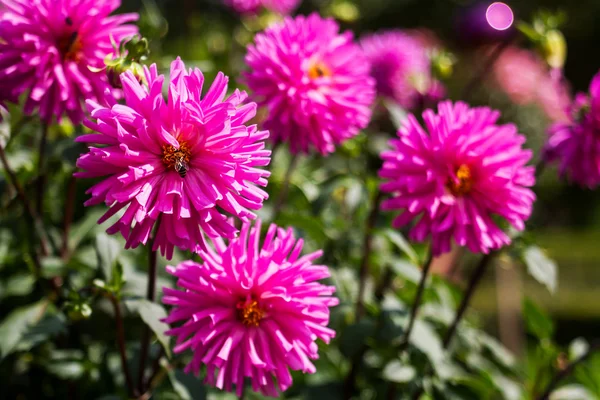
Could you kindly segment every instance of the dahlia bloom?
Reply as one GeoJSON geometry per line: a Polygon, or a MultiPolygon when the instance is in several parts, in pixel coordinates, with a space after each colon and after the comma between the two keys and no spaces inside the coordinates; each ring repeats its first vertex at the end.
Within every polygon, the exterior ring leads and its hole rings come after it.
{"type": "Polygon", "coordinates": [[[17,102],[21,94],[26,94],[24,112],[29,115],[37,111],[43,121],[50,123],[55,116],[58,121],[66,114],[75,124],[83,119],[83,99],[101,99],[109,86],[104,71],[97,71],[104,67],[104,58],[113,51],[111,36],[116,43],[137,33],[137,27],[126,23],[137,20],[138,15],[134,13],[115,16],[108,16],[121,5],[119,0],[0,0],[0,101],[17,102]]]}
{"type": "Polygon", "coordinates": [[[508,47],[501,54],[494,64],[492,74],[495,85],[505,92],[514,103],[521,105],[534,104],[541,108],[549,119],[553,121],[568,121],[567,110],[571,101],[567,84],[563,79],[550,71],[543,60],[532,51],[515,47],[508,47]]]}
{"type": "Polygon", "coordinates": [[[383,210],[403,210],[393,223],[396,228],[416,221],[410,233],[412,240],[423,241],[431,237],[433,254],[438,255],[450,250],[452,238],[461,246],[467,246],[471,251],[486,253],[510,243],[510,237],[495,223],[494,215],[504,218],[517,230],[524,230],[525,221],[530,216],[535,195],[529,188],[535,184],[534,167],[525,165],[532,158],[532,152],[521,148],[526,139],[513,124],[496,125],[500,113],[486,107],[470,108],[466,103],[445,101],[438,105],[438,113],[427,109],[423,114],[425,127],[421,126],[414,115],[409,115],[398,132],[398,138],[390,141],[392,149],[382,153],[383,166],[379,173],[386,182],[381,185],[381,190],[393,195],[382,203],[383,210]]]}
{"type": "Polygon", "coordinates": [[[293,12],[298,6],[301,0],[225,0],[225,4],[230,7],[235,11],[241,14],[255,14],[259,12],[262,7],[270,11],[283,15],[287,15],[293,12]]]}
{"type": "Polygon", "coordinates": [[[106,177],[88,190],[92,197],[84,204],[88,206],[105,202],[109,209],[99,222],[103,222],[121,210],[126,209],[116,223],[106,231],[111,234],[120,232],[127,241],[126,248],[146,243],[154,226],[158,224],[153,245],[170,259],[175,246],[197,252],[206,248],[204,236],[233,238],[237,230],[222,212],[244,219],[256,217],[250,210],[259,209],[268,194],[255,186],[266,186],[269,172],[256,168],[269,164],[271,152],[264,149],[268,131],[258,131],[255,125],[245,125],[256,113],[256,103],[243,104],[246,94],[237,90],[225,99],[228,79],[220,72],[203,98],[201,96],[204,78],[199,69],[186,71],[184,63],[178,58],[171,65],[171,78],[167,101],[162,94],[164,75],[158,75],[156,65],[144,69],[147,86],[142,86],[130,70],[121,75],[125,105],[114,104],[103,106],[91,100],[86,101],[92,118],[84,122],[85,126],[99,133],[80,136],[76,140],[80,142],[98,144],[78,159],[77,166],[85,171],[74,174],[81,178],[106,177]]]}
{"type": "Polygon", "coordinates": [[[428,47],[425,41],[418,36],[399,30],[393,30],[365,36],[360,43],[365,54],[371,64],[371,74],[376,80],[378,94],[391,99],[406,109],[413,109],[426,102],[437,102],[445,96],[445,90],[442,84],[432,77],[432,70],[428,47]]]}
{"type": "Polygon", "coordinates": [[[265,106],[268,111],[264,126],[271,131],[273,142],[288,142],[293,153],[308,152],[312,148],[325,155],[334,151],[337,145],[354,136],[369,123],[372,105],[375,95],[375,83],[369,76],[369,64],[358,46],[353,43],[351,31],[340,34],[338,24],[331,19],[324,19],[314,13],[307,17],[286,18],[283,22],[273,25],[255,36],[255,45],[249,45],[246,61],[250,69],[244,76],[260,106],[265,106]]]}
{"type": "Polygon", "coordinates": [[[194,356],[184,371],[197,375],[206,366],[206,383],[231,392],[234,383],[238,397],[242,393],[245,377],[250,378],[253,390],[274,397],[278,395],[276,384],[282,392],[291,386],[292,380],[289,369],[312,373],[317,370],[310,360],[318,358],[317,337],[328,344],[336,332],[327,327],[331,307],[338,304],[338,299],[331,296],[336,289],[317,282],[330,276],[327,266],[312,264],[321,255],[320,251],[300,257],[303,241],[295,239],[291,228],[283,229],[271,224],[261,247],[260,242],[261,225],[259,221],[252,229],[249,223],[244,223],[240,236],[226,245],[221,238],[214,241],[215,248],[200,252],[203,264],[187,261],[175,267],[167,267],[167,271],[179,279],[177,283],[183,290],[164,288],[163,303],[174,306],[164,323],[180,325],[166,332],[177,338],[176,353],[190,349],[194,356]]]}
{"type": "Polygon", "coordinates": [[[600,185],[600,71],[593,79],[590,85],[589,94],[579,93],[571,107],[571,115],[569,121],[556,123],[549,128],[549,139],[545,149],[545,158],[549,161],[558,161],[561,175],[565,175],[572,181],[580,185],[592,189],[600,185]]]}

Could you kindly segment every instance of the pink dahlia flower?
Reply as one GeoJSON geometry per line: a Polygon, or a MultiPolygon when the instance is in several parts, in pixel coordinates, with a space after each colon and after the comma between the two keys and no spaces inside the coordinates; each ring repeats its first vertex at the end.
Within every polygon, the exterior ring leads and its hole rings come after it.
{"type": "Polygon", "coordinates": [[[104,67],[104,58],[113,51],[111,36],[116,43],[137,33],[137,27],[126,23],[137,20],[138,15],[134,13],[115,16],[108,16],[121,5],[119,0],[0,0],[0,100],[15,102],[26,92],[25,113],[29,115],[37,111],[42,119],[48,123],[55,117],[59,121],[65,113],[75,124],[83,119],[83,99],[101,99],[109,86],[104,72],[97,70],[104,67]]]}
{"type": "Polygon", "coordinates": [[[293,12],[298,6],[301,0],[225,0],[225,3],[235,11],[241,14],[255,14],[260,11],[261,7],[281,15],[287,15],[293,12]]]}
{"type": "Polygon", "coordinates": [[[370,35],[361,39],[361,45],[371,65],[371,74],[376,80],[378,94],[391,99],[406,109],[413,109],[427,102],[437,102],[445,96],[445,89],[441,83],[433,78],[429,50],[423,37],[398,30],[394,30],[370,35]]]}
{"type": "Polygon", "coordinates": [[[312,147],[322,154],[333,153],[336,145],[358,134],[369,122],[375,94],[375,83],[369,76],[369,64],[358,46],[353,43],[351,31],[340,34],[338,24],[331,19],[323,19],[317,13],[306,17],[287,18],[281,23],[275,24],[256,36],[254,45],[249,45],[246,61],[251,70],[245,74],[246,82],[258,100],[259,105],[266,107],[268,111],[264,126],[269,129],[275,142],[288,142],[293,153],[308,152],[312,147]]]}
{"type": "Polygon", "coordinates": [[[107,107],[90,100],[87,104],[92,117],[83,124],[99,133],[80,136],[76,140],[80,142],[98,144],[78,159],[77,166],[86,171],[75,173],[80,178],[106,177],[88,190],[92,197],[84,204],[88,206],[104,202],[110,208],[99,222],[103,222],[121,210],[125,209],[116,223],[107,230],[111,234],[120,232],[127,241],[127,248],[146,243],[154,226],[158,224],[153,249],[159,248],[170,259],[175,246],[197,252],[206,248],[203,232],[211,237],[233,238],[237,230],[222,212],[241,218],[254,218],[253,210],[259,209],[268,194],[255,185],[266,186],[269,172],[256,168],[269,164],[271,151],[264,149],[268,131],[258,131],[255,125],[245,125],[256,113],[256,103],[243,104],[246,94],[237,90],[225,99],[228,79],[220,72],[203,98],[201,96],[204,78],[199,69],[187,71],[179,58],[171,64],[171,79],[167,101],[162,97],[163,75],[157,75],[156,65],[144,70],[148,86],[141,85],[130,70],[121,75],[125,105],[113,104],[107,107]]]}
{"type": "Polygon", "coordinates": [[[588,94],[581,93],[577,95],[576,99],[571,107],[571,116],[569,122],[560,122],[551,126],[549,130],[549,139],[545,149],[545,156],[548,161],[558,160],[560,173],[567,176],[570,180],[580,185],[592,189],[600,185],[600,71],[591,82],[588,94]]]}
{"type": "Polygon", "coordinates": [[[241,395],[245,377],[250,378],[253,390],[274,397],[278,395],[276,384],[282,392],[291,386],[292,380],[289,369],[312,373],[317,370],[310,360],[318,358],[317,337],[327,343],[336,335],[334,330],[327,328],[330,313],[329,308],[338,304],[338,299],[331,296],[336,289],[317,282],[330,276],[326,266],[312,264],[321,255],[320,251],[300,257],[303,241],[295,239],[291,228],[283,229],[272,224],[260,246],[260,221],[252,229],[249,223],[244,223],[240,236],[227,245],[220,239],[214,240],[215,248],[200,253],[203,264],[187,261],[175,267],[167,267],[167,271],[178,278],[177,284],[184,290],[164,288],[163,303],[174,306],[165,322],[171,324],[182,323],[166,332],[178,339],[174,351],[180,353],[190,348],[194,356],[184,371],[198,375],[206,365],[206,383],[231,392],[235,383],[237,395],[241,395]]]}
{"type": "Polygon", "coordinates": [[[466,103],[445,101],[438,105],[438,113],[427,109],[423,114],[425,127],[421,126],[414,115],[410,115],[398,132],[398,138],[390,141],[392,149],[381,154],[384,162],[379,174],[387,181],[381,185],[382,191],[391,193],[392,197],[382,203],[383,210],[400,210],[404,211],[393,221],[396,228],[415,221],[410,235],[413,240],[423,241],[430,237],[434,256],[450,250],[452,238],[461,246],[467,246],[471,251],[486,253],[510,243],[510,239],[496,223],[494,216],[502,217],[518,230],[524,230],[524,222],[530,216],[535,195],[529,188],[535,184],[534,167],[525,165],[532,158],[532,152],[521,148],[526,139],[513,124],[496,125],[500,113],[486,107],[470,108],[466,103]]]}
{"type": "Polygon", "coordinates": [[[562,77],[552,73],[548,68],[543,60],[532,51],[515,47],[509,47],[503,51],[493,67],[493,77],[497,86],[515,103],[519,105],[535,104],[553,121],[564,121],[568,120],[567,110],[571,100],[568,86],[562,77]]]}

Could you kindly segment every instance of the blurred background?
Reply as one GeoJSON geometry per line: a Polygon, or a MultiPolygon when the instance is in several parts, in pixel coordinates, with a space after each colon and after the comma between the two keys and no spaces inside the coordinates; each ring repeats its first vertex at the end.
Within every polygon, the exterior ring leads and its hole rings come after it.
{"type": "MultiPolygon", "coordinates": [[[[554,295],[522,273],[508,263],[501,272],[491,272],[475,303],[492,331],[497,332],[499,327],[498,312],[503,296],[517,296],[511,303],[520,306],[519,294],[525,292],[539,302],[557,321],[556,340],[564,344],[577,336],[588,336],[600,330],[600,304],[597,284],[600,280],[600,244],[600,192],[582,189],[557,179],[556,170],[550,167],[542,176],[532,225],[534,240],[558,263],[558,287],[554,295]],[[502,281],[502,275],[509,290],[496,290],[496,283],[502,281]]],[[[303,0],[296,13],[305,14],[315,10],[335,18],[358,35],[388,28],[417,29],[455,54],[457,58],[453,76],[446,83],[451,98],[458,98],[468,78],[483,61],[486,49],[505,38],[507,34],[487,30],[483,17],[490,2],[454,0],[303,0]]],[[[244,46],[251,40],[253,33],[267,25],[273,16],[241,17],[218,0],[124,0],[123,10],[142,12],[141,31],[153,40],[151,59],[165,69],[177,54],[187,63],[197,65],[210,77],[220,69],[234,79],[243,68],[244,46]]],[[[590,80],[600,67],[600,52],[596,51],[600,42],[600,0],[520,0],[507,3],[513,8],[515,19],[529,21],[534,13],[541,9],[564,12],[566,18],[561,28],[568,44],[568,54],[565,69],[569,95],[586,90],[590,80]]],[[[502,110],[505,120],[516,122],[529,139],[528,146],[538,150],[543,142],[546,128],[554,118],[544,108],[544,104],[522,101],[518,105],[500,85],[488,82],[474,94],[474,103],[489,104],[502,110]]],[[[532,81],[530,67],[516,62],[511,74],[534,86],[544,84],[532,81]]],[[[515,43],[515,46],[526,47],[527,43],[515,43]]],[[[507,344],[515,350],[520,346],[507,344]]]]}

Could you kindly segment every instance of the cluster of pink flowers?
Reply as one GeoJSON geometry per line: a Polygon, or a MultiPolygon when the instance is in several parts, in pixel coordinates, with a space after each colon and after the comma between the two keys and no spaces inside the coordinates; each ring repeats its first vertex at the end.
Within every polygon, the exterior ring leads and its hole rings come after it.
{"type": "Polygon", "coordinates": [[[432,77],[431,52],[435,46],[429,40],[423,40],[422,35],[398,30],[393,30],[366,36],[361,41],[361,46],[371,65],[371,75],[375,78],[377,85],[377,93],[396,102],[401,106],[407,109],[412,109],[441,100],[445,95],[445,89],[441,83],[432,77]]]}
{"type": "Polygon", "coordinates": [[[224,0],[226,5],[230,7],[235,11],[241,14],[256,14],[263,8],[281,15],[287,15],[292,13],[297,8],[301,1],[302,0],[224,0]]]}
{"type": "MultiPolygon", "coordinates": [[[[208,384],[242,395],[245,378],[250,378],[253,390],[274,397],[292,385],[290,370],[313,374],[318,353],[317,338],[327,343],[336,335],[328,326],[331,307],[337,305],[333,287],[318,282],[329,277],[328,267],[312,264],[322,252],[301,256],[303,241],[295,238],[292,230],[270,225],[261,246],[261,223],[250,224],[268,197],[266,190],[271,151],[266,148],[266,140],[288,143],[291,153],[330,153],[369,125],[376,94],[389,98],[408,109],[421,108],[446,96],[444,86],[432,76],[431,43],[412,32],[390,31],[364,37],[359,44],[333,20],[314,15],[284,18],[257,35],[246,53],[247,70],[243,76],[254,101],[247,101],[247,93],[236,89],[228,93],[228,78],[220,71],[205,92],[204,74],[198,69],[187,69],[179,57],[171,64],[167,95],[162,94],[165,78],[155,64],[144,68],[141,77],[130,71],[121,74],[118,96],[101,70],[106,56],[113,52],[112,44],[136,34],[136,14],[110,15],[120,4],[120,0],[0,0],[0,106],[25,95],[24,113],[37,112],[45,123],[67,116],[76,124],[84,119],[84,99],[89,117],[82,123],[93,132],[76,138],[89,149],[78,158],[76,177],[98,179],[86,192],[91,196],[85,206],[104,204],[108,208],[98,223],[114,219],[107,232],[124,236],[127,249],[150,243],[170,260],[177,249],[199,253],[203,263],[188,261],[167,269],[181,290],[165,288],[163,302],[174,307],[164,322],[172,326],[168,333],[176,338],[175,352],[191,351],[194,355],[185,370],[196,375],[203,373],[208,384]],[[259,107],[264,109],[263,131],[251,122],[259,107]]],[[[392,224],[396,227],[411,224],[410,237],[417,241],[430,241],[434,257],[450,250],[453,243],[486,254],[512,242],[497,220],[502,219],[521,232],[534,206],[534,167],[528,165],[533,153],[523,148],[526,139],[513,124],[499,124],[500,113],[487,107],[470,107],[462,102],[440,101],[436,110],[424,110],[422,123],[411,113],[381,156],[381,191],[391,195],[380,205],[384,210],[401,211],[392,224]]],[[[494,78],[517,104],[539,103],[557,124],[553,125],[545,152],[547,161],[559,160],[561,172],[580,185],[594,187],[600,184],[600,72],[593,80],[588,94],[578,94],[569,115],[564,112],[570,100],[564,83],[552,75],[527,51],[509,47],[494,66],[494,78]]],[[[225,0],[238,12],[254,13],[263,7],[284,15],[296,9],[298,0],[225,0]]]]}
{"type": "Polygon", "coordinates": [[[545,151],[545,157],[547,161],[558,161],[560,173],[567,176],[570,180],[582,186],[594,188],[600,185],[600,71],[591,82],[588,94],[578,93],[570,109],[570,115],[568,120],[564,122],[557,122],[549,128],[549,139],[545,151]]]}
{"type": "Polygon", "coordinates": [[[375,94],[375,82],[369,75],[369,63],[358,45],[353,42],[351,31],[340,34],[338,24],[331,19],[323,19],[317,13],[306,17],[286,18],[283,22],[275,24],[255,36],[255,44],[249,46],[246,60],[249,70],[245,75],[245,79],[259,105],[265,107],[268,113],[263,125],[271,132],[271,141],[288,143],[293,153],[308,152],[313,148],[321,154],[331,153],[342,142],[357,135],[369,123],[375,94]]]}
{"type": "Polygon", "coordinates": [[[544,61],[532,51],[515,47],[509,47],[503,51],[493,67],[493,77],[496,85],[506,93],[513,102],[519,105],[534,104],[541,108],[551,121],[564,121],[568,120],[567,110],[571,102],[568,88],[559,71],[549,71],[544,61]]]}
{"type": "Polygon", "coordinates": [[[137,20],[138,14],[109,15],[120,6],[120,1],[96,0],[0,0],[0,104],[4,101],[17,102],[22,94],[26,95],[24,114],[38,113],[43,121],[50,123],[55,116],[58,120],[65,114],[75,123],[79,123],[84,117],[82,104],[85,99],[103,99],[105,90],[110,90],[106,74],[98,70],[104,67],[104,58],[113,51],[111,37],[116,43],[137,33],[137,27],[128,23],[137,20]]]}

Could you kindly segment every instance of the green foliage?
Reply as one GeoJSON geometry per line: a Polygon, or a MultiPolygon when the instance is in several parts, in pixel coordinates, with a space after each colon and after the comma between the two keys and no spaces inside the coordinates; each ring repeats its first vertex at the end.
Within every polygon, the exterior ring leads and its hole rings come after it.
{"type": "MultiPolygon", "coordinates": [[[[378,191],[379,156],[409,113],[387,99],[376,104],[372,126],[327,157],[302,156],[291,174],[287,197],[276,216],[274,205],[282,193],[291,156],[284,145],[274,151],[267,190],[271,199],[257,213],[264,221],[292,227],[305,242],[305,251],[325,250],[320,262],[329,266],[340,305],[332,309],[329,326],[338,333],[328,346],[320,342],[315,375],[293,371],[294,384],[281,398],[300,399],[336,399],[351,396],[356,399],[406,399],[423,388],[423,399],[534,400],[565,366],[585,355],[592,345],[581,337],[564,346],[576,332],[567,332],[565,321],[555,322],[529,297],[524,300],[521,312],[523,351],[513,353],[499,341],[495,321],[476,307],[469,307],[448,347],[443,340],[452,325],[472,270],[480,256],[457,251],[458,261],[437,259],[441,267],[425,279],[425,289],[410,337],[406,338],[411,312],[429,250],[427,245],[412,243],[403,230],[391,229],[393,213],[379,212],[370,231],[365,228],[378,191]],[[363,277],[359,272],[367,234],[372,234],[372,252],[366,259],[369,269],[363,277]],[[360,285],[364,285],[364,316],[355,313],[360,285]],[[352,370],[356,379],[347,382],[352,370]]],[[[148,249],[125,249],[124,239],[104,233],[114,220],[98,225],[106,206],[83,207],[91,181],[75,182],[72,195],[68,194],[75,161],[84,148],[72,139],[89,131],[66,120],[50,127],[45,171],[47,175],[41,221],[50,244],[50,254],[40,254],[37,226],[31,224],[3,169],[0,179],[0,373],[5,398],[69,398],[75,391],[80,398],[111,400],[129,397],[120,356],[121,339],[135,385],[144,351],[140,340],[147,327],[151,331],[144,374],[150,381],[153,399],[234,399],[238,397],[204,385],[201,378],[183,372],[192,354],[173,354],[164,319],[168,311],[160,302],[161,286],[174,287],[174,280],[164,272],[165,260],[158,258],[157,300],[145,299],[148,280],[148,249]],[[69,223],[68,202],[73,201],[72,219],[69,223]],[[117,321],[123,324],[123,337],[118,336],[117,321]]],[[[245,45],[274,18],[270,13],[241,19],[221,7],[198,12],[194,2],[183,2],[193,11],[177,13],[184,5],[171,8],[153,0],[144,0],[139,26],[142,36],[115,44],[115,55],[106,61],[107,71],[116,74],[130,68],[138,77],[146,57],[164,70],[177,54],[189,64],[202,68],[208,82],[219,70],[231,76],[231,88],[244,86],[239,80],[245,45]]],[[[38,175],[38,148],[41,126],[36,116],[24,117],[19,106],[11,105],[0,126],[0,144],[28,198],[35,199],[38,175]]],[[[514,264],[553,294],[560,292],[558,266],[527,234],[506,249],[514,264]]],[[[333,15],[360,32],[385,17],[383,6],[408,7],[408,2],[334,0],[302,3],[302,13],[322,4],[321,12],[333,15]]],[[[546,14],[519,28],[554,68],[563,64],[566,50],[559,14],[546,14]]],[[[552,400],[600,399],[600,355],[593,355],[577,366],[552,395],[552,400]]],[[[473,72],[461,51],[437,50],[432,54],[434,73],[441,79],[458,76],[449,83],[452,97],[459,91],[451,85],[463,84],[459,75],[473,72]]],[[[575,246],[560,235],[544,232],[551,245],[544,246],[563,266],[564,253],[594,265],[595,233],[586,241],[575,235],[575,246]]],[[[536,109],[503,103],[505,119],[516,120],[535,150],[548,123],[536,109]]],[[[479,289],[483,296],[496,297],[490,275],[479,289]]],[[[178,250],[170,264],[196,256],[178,250]]],[[[554,214],[533,217],[540,226],[554,214]]],[[[247,388],[245,399],[264,399],[247,388]]],[[[550,182],[550,191],[554,197],[558,183],[550,182]]],[[[485,91],[486,103],[498,97],[485,91]]],[[[571,272],[563,267],[560,277],[571,272]]]]}

